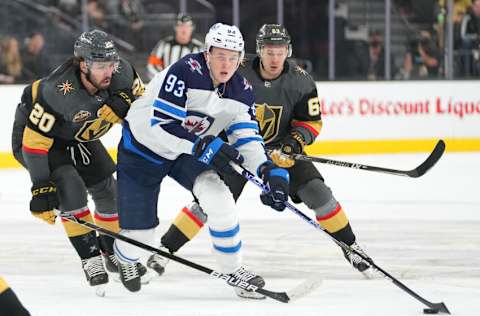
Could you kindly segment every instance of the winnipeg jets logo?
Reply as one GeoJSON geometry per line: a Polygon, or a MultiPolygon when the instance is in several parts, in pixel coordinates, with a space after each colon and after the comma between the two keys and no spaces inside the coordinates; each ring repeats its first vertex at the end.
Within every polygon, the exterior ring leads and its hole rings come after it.
{"type": "Polygon", "coordinates": [[[195,133],[197,135],[201,135],[205,133],[210,127],[214,123],[214,118],[202,113],[193,111],[188,111],[185,119],[183,123],[184,128],[191,132],[195,133]]]}
{"type": "Polygon", "coordinates": [[[244,89],[245,90],[253,90],[253,88],[250,82],[245,78],[243,79],[244,89]]]}
{"type": "Polygon", "coordinates": [[[187,63],[190,67],[190,69],[193,73],[195,71],[201,75],[202,75],[202,71],[201,70],[202,68],[199,62],[198,61],[191,58],[190,57],[187,63]]]}

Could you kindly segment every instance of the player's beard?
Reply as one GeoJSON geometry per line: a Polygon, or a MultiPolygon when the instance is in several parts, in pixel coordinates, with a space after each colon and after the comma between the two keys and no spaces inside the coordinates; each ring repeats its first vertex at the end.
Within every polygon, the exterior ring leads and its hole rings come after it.
{"type": "MultiPolygon", "coordinates": [[[[108,85],[104,86],[103,86],[91,76],[91,72],[89,69],[86,75],[87,80],[97,89],[99,90],[103,90],[107,89],[110,85],[110,82],[108,85]]],[[[108,78],[103,78],[103,80],[107,79],[108,78]]],[[[110,78],[109,77],[111,83],[111,76],[110,78]]]]}

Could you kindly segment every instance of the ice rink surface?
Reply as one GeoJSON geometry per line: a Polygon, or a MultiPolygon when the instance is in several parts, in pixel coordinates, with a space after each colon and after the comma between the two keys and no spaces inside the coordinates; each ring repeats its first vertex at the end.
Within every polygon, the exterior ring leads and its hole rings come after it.
{"type": "MultiPolygon", "coordinates": [[[[385,279],[366,280],[346,263],[339,248],[323,234],[289,211],[278,213],[260,205],[257,188],[249,184],[239,202],[245,264],[267,280],[267,288],[274,291],[288,290],[308,278],[317,277],[323,280],[321,286],[307,296],[286,305],[272,300],[248,301],[237,298],[229,286],[202,273],[171,261],[164,276],[143,287],[141,292],[132,295],[113,279],[108,285],[106,298],[97,297],[86,282],[77,257],[64,234],[62,225],[49,226],[32,217],[28,211],[30,180],[24,170],[2,170],[0,174],[0,273],[10,284],[32,315],[86,315],[90,316],[121,315],[151,316],[156,315],[319,315],[392,316],[422,315],[423,305],[385,279]]],[[[414,179],[323,165],[317,165],[349,217],[359,242],[376,263],[425,298],[433,302],[443,301],[454,315],[480,316],[480,192],[477,185],[480,175],[480,154],[446,154],[433,169],[421,178],[414,179]]],[[[190,200],[190,194],[168,179],[163,185],[159,204],[160,232],[164,232],[180,208],[190,200]]],[[[422,162],[426,154],[406,155],[344,156],[332,158],[409,170],[422,162]]],[[[198,237],[180,251],[180,256],[211,268],[216,269],[205,228],[198,237]]],[[[301,210],[313,217],[303,204],[301,210]]]]}

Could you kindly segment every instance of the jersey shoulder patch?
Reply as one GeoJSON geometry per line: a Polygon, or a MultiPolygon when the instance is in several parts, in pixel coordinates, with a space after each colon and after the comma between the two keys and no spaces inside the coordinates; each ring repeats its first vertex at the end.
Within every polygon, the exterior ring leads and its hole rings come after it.
{"type": "Polygon", "coordinates": [[[253,88],[251,83],[237,71],[236,71],[232,78],[228,81],[226,85],[227,87],[226,96],[231,99],[238,101],[250,107],[254,102],[255,98],[254,97],[253,88]]]}
{"type": "Polygon", "coordinates": [[[63,107],[66,105],[66,102],[71,102],[71,100],[76,98],[76,96],[79,92],[81,87],[79,77],[77,73],[76,68],[71,61],[68,61],[59,67],[45,79],[41,81],[38,90],[37,102],[41,104],[46,110],[58,113],[64,113],[63,107]]]}

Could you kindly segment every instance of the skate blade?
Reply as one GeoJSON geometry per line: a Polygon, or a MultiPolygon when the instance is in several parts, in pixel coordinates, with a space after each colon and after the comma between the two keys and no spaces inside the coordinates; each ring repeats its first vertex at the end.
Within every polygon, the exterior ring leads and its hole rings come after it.
{"type": "Polygon", "coordinates": [[[377,273],[378,271],[372,267],[370,267],[370,268],[361,272],[360,272],[363,276],[364,278],[368,280],[381,279],[382,277],[377,273]]]}
{"type": "Polygon", "coordinates": [[[287,290],[287,294],[290,299],[290,301],[296,300],[305,296],[309,294],[315,290],[321,285],[323,281],[322,280],[319,276],[313,276],[305,280],[294,288],[288,291],[287,290]]]}
{"type": "MultiPolygon", "coordinates": [[[[151,274],[148,272],[140,278],[141,284],[144,285],[149,284],[152,279],[154,279],[156,274],[151,274]]],[[[121,283],[121,281],[120,277],[118,273],[117,273],[111,278],[117,283],[121,283]]]]}
{"type": "Polygon", "coordinates": [[[266,296],[258,293],[244,290],[236,287],[234,289],[237,296],[242,299],[255,300],[262,300],[266,299],[266,296]]]}

